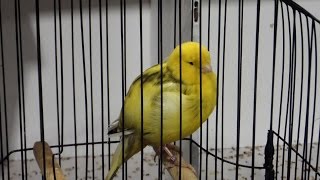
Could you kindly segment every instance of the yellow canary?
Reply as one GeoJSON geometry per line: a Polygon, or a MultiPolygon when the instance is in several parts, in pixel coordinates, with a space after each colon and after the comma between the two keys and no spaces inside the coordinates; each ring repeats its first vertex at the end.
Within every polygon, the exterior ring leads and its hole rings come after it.
{"type": "Polygon", "coordinates": [[[213,110],[216,104],[216,94],[217,90],[216,83],[216,75],[212,71],[210,54],[206,47],[196,42],[186,42],[175,48],[168,58],[162,63],[162,79],[161,76],[161,65],[156,65],[144,71],[142,76],[137,77],[132,84],[125,98],[123,112],[120,113],[120,117],[113,123],[109,126],[109,135],[115,134],[120,135],[125,134],[118,145],[112,159],[110,170],[106,178],[108,180],[113,178],[122,164],[122,157],[126,161],[141,150],[141,131],[143,138],[143,147],[150,145],[154,147],[159,147],[161,143],[161,96],[162,98],[162,114],[163,124],[162,135],[163,145],[176,141],[180,139],[180,127],[181,125],[182,138],[188,136],[197,130],[200,126],[200,102],[202,102],[202,116],[201,123],[205,122],[213,110]],[[141,80],[143,84],[143,132],[141,129],[141,80]],[[200,89],[202,89],[202,101],[200,101],[200,89]],[[122,147],[124,143],[124,155],[122,155],[122,147]],[[181,49],[181,67],[180,64],[180,47],[181,49]],[[181,93],[181,110],[180,107],[180,91],[181,93]],[[182,124],[179,123],[181,118],[182,124]],[[181,91],[180,88],[180,81],[181,83],[181,91]],[[162,86],[162,94],[161,91],[161,84],[162,86]]]}

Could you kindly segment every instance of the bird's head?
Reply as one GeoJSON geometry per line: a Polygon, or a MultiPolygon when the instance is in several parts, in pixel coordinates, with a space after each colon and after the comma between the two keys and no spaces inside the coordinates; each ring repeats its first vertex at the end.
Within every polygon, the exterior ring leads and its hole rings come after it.
{"type": "Polygon", "coordinates": [[[181,49],[181,70],[182,81],[187,84],[198,84],[200,81],[200,73],[201,71],[203,77],[207,75],[212,74],[211,61],[210,54],[208,50],[205,46],[201,46],[199,43],[195,42],[186,42],[181,44],[181,47],[177,46],[170,55],[168,61],[168,66],[169,68],[172,72],[175,77],[175,78],[180,79],[180,47],[181,49]],[[201,58],[200,55],[200,49],[201,51],[201,58]]]}

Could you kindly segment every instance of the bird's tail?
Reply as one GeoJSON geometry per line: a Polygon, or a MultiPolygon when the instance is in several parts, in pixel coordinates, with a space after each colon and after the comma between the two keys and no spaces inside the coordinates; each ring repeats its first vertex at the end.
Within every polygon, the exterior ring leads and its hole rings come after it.
{"type": "Polygon", "coordinates": [[[141,146],[140,139],[136,138],[138,137],[134,135],[127,135],[129,136],[124,136],[121,141],[118,145],[114,154],[113,155],[110,169],[105,180],[111,180],[116,174],[116,173],[122,164],[122,158],[124,157],[124,162],[126,161],[141,150],[141,146]],[[124,155],[123,157],[122,154],[123,150],[122,148],[124,144],[124,155]]]}

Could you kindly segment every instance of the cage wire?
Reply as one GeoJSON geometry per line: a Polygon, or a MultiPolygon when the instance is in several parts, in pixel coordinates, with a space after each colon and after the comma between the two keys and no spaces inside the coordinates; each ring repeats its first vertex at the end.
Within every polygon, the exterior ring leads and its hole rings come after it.
{"type": "MultiPolygon", "coordinates": [[[[197,179],[318,179],[320,174],[319,164],[320,114],[318,93],[320,89],[318,76],[319,28],[320,21],[301,6],[290,0],[258,1],[196,0],[106,0],[77,0],[9,1],[1,0],[0,5],[0,45],[1,49],[0,74],[0,133],[1,179],[8,179],[80,179],[105,179],[111,165],[111,159],[120,138],[108,137],[107,127],[120,115],[126,113],[121,108],[132,82],[148,68],[164,62],[176,46],[188,41],[195,41],[207,47],[211,55],[213,71],[217,74],[217,100],[215,109],[206,122],[202,123],[198,130],[189,137],[182,138],[182,129],[180,125],[180,141],[174,142],[179,148],[181,157],[196,169],[197,179]]],[[[118,171],[115,179],[167,179],[171,178],[163,167],[165,154],[161,151],[158,160],[152,160],[155,154],[152,148],[147,147],[127,161],[118,171]]],[[[160,121],[161,134],[159,138],[163,141],[163,66],[160,65],[161,112],[160,121]]],[[[182,111],[182,80],[179,84],[180,124],[184,115],[182,111]]],[[[179,171],[177,179],[182,179],[182,162],[179,160],[179,171]]],[[[143,120],[144,94],[139,103],[143,120]]],[[[141,94],[148,93],[144,88],[140,88],[141,94]]],[[[199,93],[200,102],[203,94],[199,93]]],[[[144,141],[142,135],[140,141],[144,141]]]]}

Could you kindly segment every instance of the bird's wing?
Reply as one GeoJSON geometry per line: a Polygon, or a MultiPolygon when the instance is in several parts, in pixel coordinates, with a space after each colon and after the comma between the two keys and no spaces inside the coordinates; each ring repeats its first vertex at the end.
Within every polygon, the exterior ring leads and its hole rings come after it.
{"type": "Polygon", "coordinates": [[[134,133],[134,130],[127,129],[129,130],[125,130],[124,132],[118,132],[110,134],[108,134],[108,138],[118,137],[122,137],[124,134],[124,136],[129,135],[134,133]]]}
{"type": "MultiPolygon", "coordinates": [[[[157,65],[153,66],[145,71],[142,75],[137,77],[133,82],[130,87],[125,99],[125,122],[123,127],[123,122],[122,113],[120,113],[120,117],[116,121],[110,125],[109,130],[109,135],[113,136],[114,135],[122,136],[122,131],[124,131],[124,134],[132,134],[136,130],[140,130],[141,119],[140,115],[141,113],[140,104],[141,98],[140,94],[141,90],[141,82],[143,82],[143,103],[145,115],[143,120],[147,121],[151,118],[152,114],[159,114],[160,110],[161,94],[161,85],[163,86],[162,90],[162,94],[165,101],[166,106],[165,108],[167,113],[172,114],[168,111],[175,111],[177,103],[171,103],[172,99],[175,102],[174,99],[178,99],[176,93],[179,92],[180,80],[173,77],[172,73],[168,68],[165,62],[162,67],[162,74],[161,71],[161,66],[157,65]],[[166,103],[168,98],[168,103],[166,103]]],[[[185,87],[183,84],[182,89],[182,93],[186,95],[185,87]]]]}
{"type": "Polygon", "coordinates": [[[108,127],[108,134],[113,134],[111,133],[115,131],[116,130],[117,130],[119,123],[119,119],[117,119],[111,123],[108,127]]]}
{"type": "Polygon", "coordinates": [[[117,119],[108,126],[108,136],[109,138],[116,137],[120,137],[124,135],[129,135],[133,133],[134,131],[131,129],[126,129],[123,131],[119,131],[119,125],[120,127],[119,122],[120,122],[119,119],[117,119]]]}

